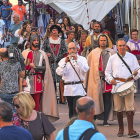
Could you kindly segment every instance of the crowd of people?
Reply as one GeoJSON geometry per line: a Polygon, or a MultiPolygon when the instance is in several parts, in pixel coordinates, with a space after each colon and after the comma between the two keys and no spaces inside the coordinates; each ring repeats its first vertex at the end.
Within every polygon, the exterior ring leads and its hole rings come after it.
{"type": "Polygon", "coordinates": [[[1,45],[0,50],[0,125],[0,139],[5,140],[17,138],[33,140],[42,140],[43,137],[50,140],[54,140],[54,136],[53,133],[55,129],[51,122],[57,121],[59,118],[58,103],[63,104],[68,103],[70,121],[68,122],[67,127],[60,131],[55,140],[66,140],[75,138],[88,139],[93,139],[106,140],[105,136],[98,131],[94,122],[97,118],[103,120],[103,125],[109,127],[108,120],[113,120],[117,117],[119,128],[117,136],[122,137],[124,133],[123,117],[127,116],[128,128],[128,136],[131,138],[140,136],[133,128],[134,104],[134,93],[139,91],[139,87],[140,83],[139,79],[140,75],[139,67],[140,59],[140,41],[138,38],[138,29],[131,29],[131,38],[130,40],[128,25],[125,23],[123,38],[120,38],[116,41],[115,19],[108,14],[104,17],[105,25],[104,27],[101,22],[94,19],[90,22],[90,28],[87,30],[80,24],[72,24],[68,16],[66,16],[58,22],[53,18],[50,19],[44,36],[41,36],[39,28],[33,26],[33,21],[27,19],[27,13],[22,1],[23,0],[18,0],[18,5],[12,6],[8,0],[3,0],[3,4],[0,9],[0,13],[1,17],[0,22],[1,45]],[[121,95],[117,93],[117,89],[130,81],[133,87],[127,87],[130,89],[131,93],[122,96],[123,90],[121,91],[121,95]],[[15,12],[12,18],[13,18],[13,23],[11,23],[11,17],[13,9],[15,12]],[[9,41],[9,45],[5,45],[5,41],[9,41]]]}

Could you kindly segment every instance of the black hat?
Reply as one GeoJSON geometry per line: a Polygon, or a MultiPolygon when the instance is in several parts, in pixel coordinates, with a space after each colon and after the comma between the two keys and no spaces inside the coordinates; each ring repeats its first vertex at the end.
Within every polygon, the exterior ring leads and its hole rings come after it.
{"type": "Polygon", "coordinates": [[[53,29],[57,29],[59,34],[61,31],[62,33],[60,26],[56,25],[52,25],[50,28],[50,33],[53,29]]]}

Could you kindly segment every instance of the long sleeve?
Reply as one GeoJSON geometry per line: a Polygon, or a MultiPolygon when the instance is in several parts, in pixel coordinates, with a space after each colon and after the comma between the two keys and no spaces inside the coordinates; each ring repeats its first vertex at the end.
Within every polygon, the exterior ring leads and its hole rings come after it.
{"type": "MultiPolygon", "coordinates": [[[[136,71],[139,67],[140,69],[140,66],[135,56],[134,58],[134,68],[136,71]]],[[[140,75],[140,70],[139,70],[137,75],[135,76],[134,77],[135,80],[139,79],[140,75]]]]}
{"type": "Polygon", "coordinates": [[[112,78],[113,80],[112,71],[112,63],[110,57],[109,59],[106,67],[105,74],[105,80],[109,83],[111,83],[112,78]]]}
{"type": "Polygon", "coordinates": [[[61,61],[57,64],[60,66],[56,69],[56,73],[59,75],[61,75],[61,76],[65,74],[67,70],[66,65],[68,64],[65,62],[65,58],[61,59],[63,60],[59,60],[61,61]]]}
{"type": "Polygon", "coordinates": [[[77,65],[78,65],[80,70],[85,73],[89,70],[89,68],[86,58],[80,59],[78,57],[77,61],[77,65]]]}

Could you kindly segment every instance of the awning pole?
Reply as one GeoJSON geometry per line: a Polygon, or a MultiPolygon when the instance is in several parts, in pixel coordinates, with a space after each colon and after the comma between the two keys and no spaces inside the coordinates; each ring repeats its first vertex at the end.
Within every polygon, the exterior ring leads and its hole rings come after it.
{"type": "Polygon", "coordinates": [[[136,17],[136,0],[134,0],[134,28],[136,29],[137,28],[136,17]]]}

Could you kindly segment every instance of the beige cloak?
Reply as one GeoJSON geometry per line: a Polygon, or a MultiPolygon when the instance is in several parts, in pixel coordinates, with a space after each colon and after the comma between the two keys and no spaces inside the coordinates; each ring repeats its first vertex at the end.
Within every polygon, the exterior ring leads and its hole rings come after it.
{"type": "MultiPolygon", "coordinates": [[[[58,109],[57,102],[56,98],[54,85],[51,72],[49,64],[49,61],[47,56],[45,52],[41,50],[39,50],[42,54],[45,60],[46,64],[46,70],[44,76],[44,81],[43,92],[41,100],[41,104],[40,111],[44,113],[46,116],[47,114],[48,119],[52,122],[53,122],[59,119],[59,114],[58,109]]],[[[23,54],[23,55],[26,63],[26,57],[27,59],[28,53],[32,50],[28,49],[26,50],[24,50],[22,54],[23,54]]]]}
{"type": "MultiPolygon", "coordinates": [[[[87,96],[91,97],[94,100],[95,104],[95,115],[98,115],[103,113],[104,111],[103,96],[101,84],[99,72],[99,63],[100,55],[102,51],[103,50],[99,48],[95,48],[97,49],[92,50],[88,56],[87,58],[88,64],[90,68],[88,72],[86,73],[85,80],[85,86],[87,89],[87,96]]],[[[115,51],[114,50],[110,48],[106,48],[105,50],[109,51],[111,55],[115,54],[115,51]]],[[[110,113],[109,118],[109,120],[113,120],[113,113],[110,113]]],[[[112,111],[111,111],[109,112],[114,112],[112,111]]]]}

